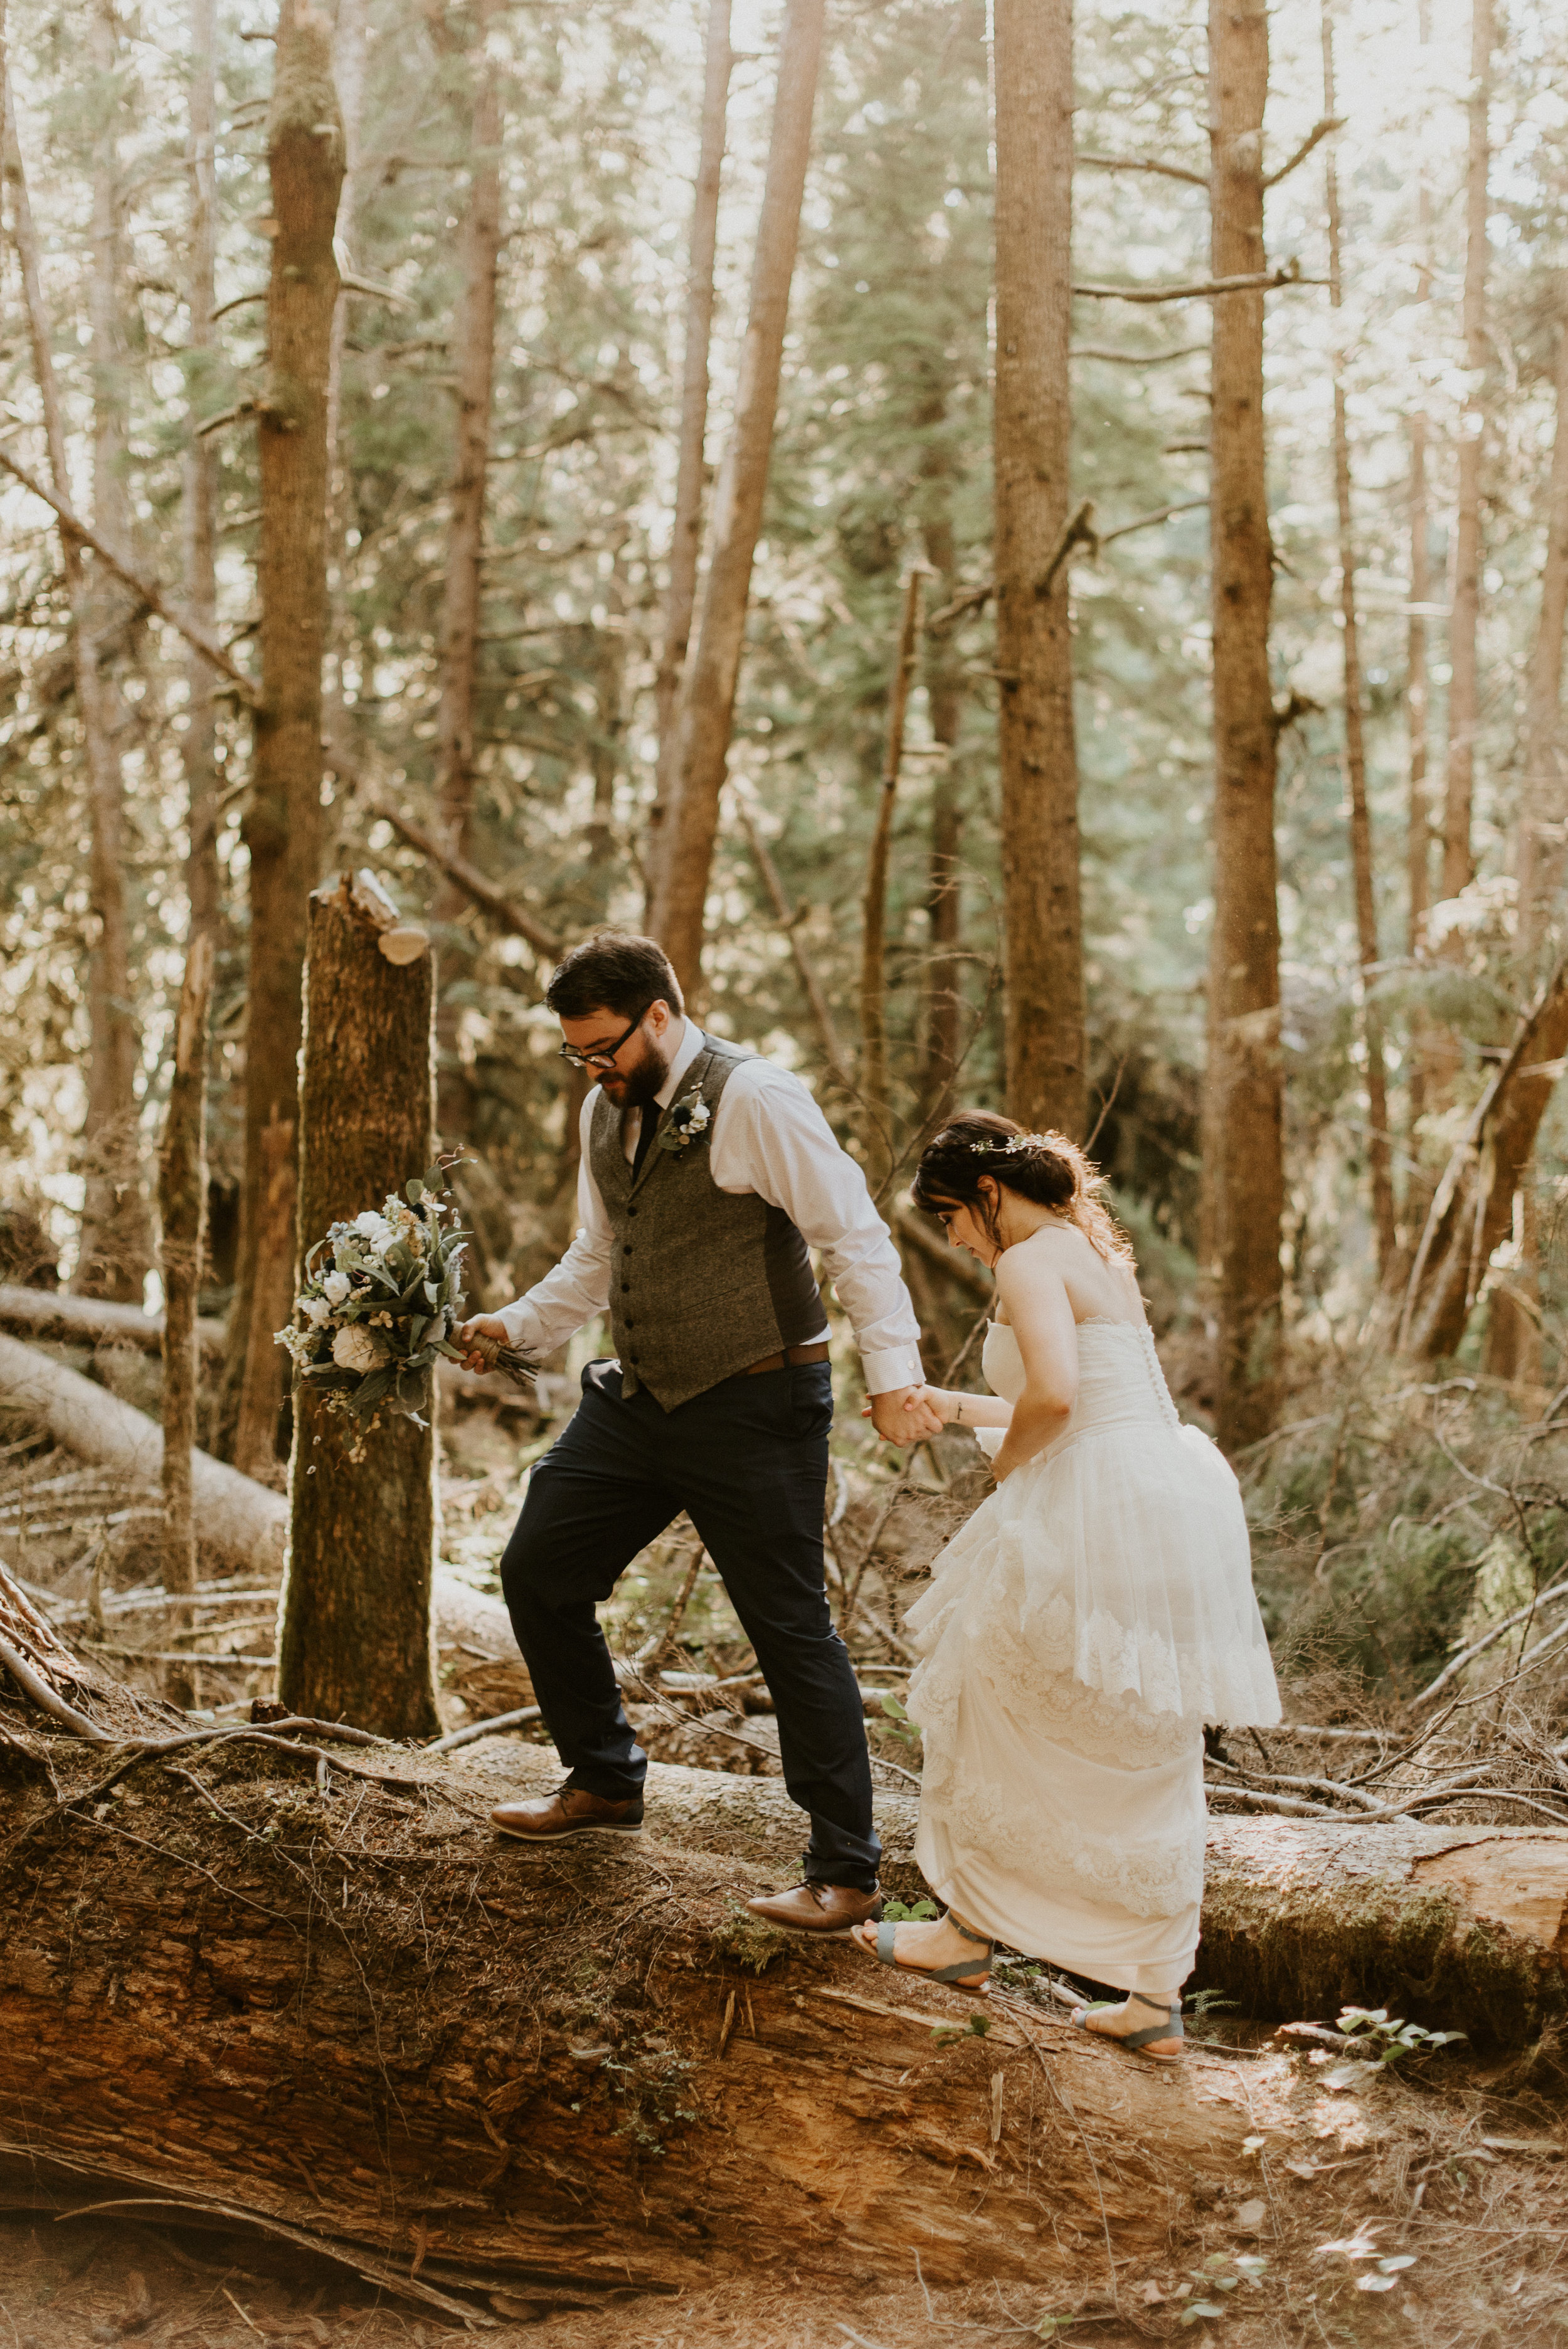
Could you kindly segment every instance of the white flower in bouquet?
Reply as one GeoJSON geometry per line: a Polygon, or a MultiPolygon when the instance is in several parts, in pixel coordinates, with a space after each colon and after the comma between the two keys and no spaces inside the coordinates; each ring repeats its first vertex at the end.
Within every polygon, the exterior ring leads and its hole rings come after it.
{"type": "Polygon", "coordinates": [[[394,1229],[384,1215],[373,1210],[366,1210],[355,1218],[351,1228],[367,1240],[374,1254],[382,1256],[393,1245],[396,1236],[394,1229]]]}
{"type": "Polygon", "coordinates": [[[337,1330],[333,1340],[332,1360],[340,1367],[356,1372],[369,1373],[380,1369],[390,1358],[391,1350],[387,1341],[375,1331],[366,1328],[350,1326],[337,1330]]]}
{"type": "Polygon", "coordinates": [[[297,1308],[305,1316],[312,1329],[319,1330],[330,1320],[332,1307],[325,1298],[304,1296],[297,1300],[297,1308]]]}
{"type": "Polygon", "coordinates": [[[341,1271],[335,1270],[325,1276],[320,1284],[324,1298],[334,1307],[341,1304],[349,1295],[351,1284],[348,1275],[341,1271]]]}

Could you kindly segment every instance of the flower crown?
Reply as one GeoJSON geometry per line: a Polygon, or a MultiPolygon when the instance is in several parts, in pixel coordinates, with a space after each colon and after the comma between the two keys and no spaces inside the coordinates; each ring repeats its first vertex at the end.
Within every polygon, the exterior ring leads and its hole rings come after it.
{"type": "Polygon", "coordinates": [[[1051,1146],[1051,1136],[1043,1133],[1016,1134],[1005,1140],[974,1140],[965,1145],[974,1154],[1021,1154],[1033,1150],[1051,1146]]]}

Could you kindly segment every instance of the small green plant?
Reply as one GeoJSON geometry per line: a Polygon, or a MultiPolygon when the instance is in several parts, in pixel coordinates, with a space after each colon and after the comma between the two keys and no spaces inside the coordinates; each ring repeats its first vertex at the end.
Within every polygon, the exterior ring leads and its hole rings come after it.
{"type": "Polygon", "coordinates": [[[968,2036],[983,2038],[991,2029],[991,2019],[987,2016],[977,2013],[971,2014],[962,2025],[944,2023],[939,2023],[932,2026],[932,2035],[939,2045],[944,2045],[968,2036]]]}
{"type": "Polygon", "coordinates": [[[733,1899],[728,1901],[727,1917],[712,1934],[713,1947],[719,1952],[759,1975],[774,1961],[789,1953],[790,1946],[789,1936],[754,1915],[733,1899]]]}
{"type": "Polygon", "coordinates": [[[894,1733],[910,1747],[918,1747],[921,1735],[918,1724],[913,1721],[902,1701],[894,1694],[886,1691],[877,1692],[882,1713],[894,1733]]]}
{"type": "Polygon", "coordinates": [[[936,1904],[928,1899],[921,1899],[912,1905],[894,1899],[884,1899],[882,1909],[882,1920],[894,1922],[935,1920],[941,1913],[936,1904]]]}
{"type": "Polygon", "coordinates": [[[1390,2019],[1387,2008],[1370,2010],[1349,2006],[1340,2011],[1338,2030],[1347,2037],[1364,2036],[1377,2044],[1377,2062],[1384,2067],[1414,2054],[1431,2053],[1447,2044],[1468,2038],[1462,2031],[1433,2032],[1398,2019],[1390,2019]]]}
{"type": "Polygon", "coordinates": [[[1239,2002],[1214,1990],[1201,1990],[1188,1995],[1182,2002],[1185,2011],[1198,2018],[1203,2018],[1214,2013],[1237,2011],[1239,2002]]]}

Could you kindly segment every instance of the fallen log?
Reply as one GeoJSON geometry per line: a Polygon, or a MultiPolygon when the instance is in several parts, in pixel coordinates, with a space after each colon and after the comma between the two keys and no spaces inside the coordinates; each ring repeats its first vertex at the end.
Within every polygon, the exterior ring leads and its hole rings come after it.
{"type": "MultiPolygon", "coordinates": [[[[0,1337],[0,1408],[22,1413],[64,1447],[141,1485],[157,1486],[160,1474],[163,1435],[156,1422],[92,1381],[16,1340],[0,1337]]],[[[231,1564],[281,1583],[288,1520],[286,1498],[199,1449],[192,1450],[192,1509],[198,1540],[231,1564]]],[[[522,1667],[502,1603],[474,1590],[449,1570],[438,1570],[433,1601],[439,1642],[470,1640],[495,1659],[522,1667]]]]}
{"type": "MultiPolygon", "coordinates": [[[[150,2218],[239,2217],[460,2314],[459,2292],[502,2296],[507,2314],[691,2289],[747,2269],[909,2282],[917,2251],[926,2281],[1116,2279],[1191,2228],[1193,2187],[1204,2202],[1242,2172],[1250,2114],[1223,2057],[1201,2054],[1179,2082],[1146,2070],[1023,2004],[994,2007],[983,2037],[955,1994],[882,1973],[845,1946],[805,1944],[757,1926],[739,1903],[781,1871],[690,1843],[686,1816],[736,1828],[735,1781],[655,1772],[652,1829],[640,1843],[522,1853],[483,1831],[484,1780],[384,1746],[347,1794],[275,1749],[181,1753],[181,1778],[154,1760],[120,1781],[119,1800],[92,1801],[102,1759],[49,1743],[62,1798],[10,1755],[10,1837],[0,1861],[0,2159],[5,2199],[46,2209],[113,2196],[150,2218]]],[[[1311,2095],[1284,2054],[1248,2066],[1253,2106],[1305,2133],[1311,2095]]]]}
{"type": "MultiPolygon", "coordinates": [[[[0,1337],[0,1408],[20,1413],[78,1456],[111,1468],[129,1482],[156,1488],[161,1477],[162,1433],[156,1422],[91,1381],[11,1338],[0,1337]]],[[[192,1451],[192,1509],[198,1540],[257,1575],[281,1577],[288,1512],[284,1498],[197,1448],[192,1451]]]]}
{"type": "MultiPolygon", "coordinates": [[[[803,1824],[777,1782],[654,1766],[643,1837],[531,1852],[491,1837],[485,1815],[498,1794],[555,1783],[553,1754],[493,1739],[456,1762],[386,1744],[182,1744],[177,1755],[96,1752],[33,1733],[0,1750],[8,1837],[0,1850],[0,2199],[48,2209],[110,2195],[150,2217],[242,2220],[470,2319],[475,2293],[513,2314],[684,2290],[750,2268],[890,2284],[919,2271],[929,2282],[1103,2281],[1106,2305],[1126,2304],[1140,2269],[1197,2237],[1199,2210],[1253,2191],[1243,2135],[1312,2153],[1326,2121],[1315,2073],[1286,2044],[1238,2059],[1202,2044],[1176,2075],[1144,2067],[1006,1992],[979,2007],[937,1987],[882,1972],[850,1948],[779,1936],[745,1912],[744,1897],[793,1875],[803,1824]]],[[[1560,2012],[1568,1836],[1250,1820],[1215,1823],[1199,1980],[1294,2013],[1377,2002],[1507,2044],[1560,2012]]],[[[913,1800],[880,1798],[889,1890],[913,1895],[913,1800]]],[[[1376,2065],[1333,2109],[1342,2127],[1377,2137],[1376,2065]]]]}
{"type": "MultiPolygon", "coordinates": [[[[148,1315],[135,1307],[7,1284],[0,1284],[0,1328],[18,1331],[29,1339],[91,1344],[130,1343],[146,1351],[158,1352],[162,1343],[164,1319],[161,1314],[148,1315]]],[[[213,1318],[200,1318],[196,1325],[203,1350],[221,1357],[224,1344],[224,1324],[213,1318]]]]}

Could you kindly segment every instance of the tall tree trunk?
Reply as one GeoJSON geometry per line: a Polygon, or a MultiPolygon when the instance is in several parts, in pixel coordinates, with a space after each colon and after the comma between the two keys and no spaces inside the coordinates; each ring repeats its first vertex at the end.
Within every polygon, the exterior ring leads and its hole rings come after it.
{"type": "Polygon", "coordinates": [[[613,874],[614,788],[623,765],[627,719],[626,675],[627,649],[624,552],[628,528],[618,524],[610,545],[611,571],[603,585],[607,625],[594,630],[591,645],[595,719],[588,754],[593,797],[588,832],[588,864],[595,921],[605,919],[613,874]]]}
{"type": "MultiPolygon", "coordinates": [[[[201,1370],[197,1319],[206,1192],[205,1071],[214,944],[211,931],[191,927],[177,1019],[173,1063],[159,1167],[159,1200],[164,1299],[161,1477],[164,1505],[163,1586],[167,1592],[192,1592],[196,1585],[197,1547],[192,1505],[192,1455],[197,1441],[197,1403],[201,1370]]],[[[177,1703],[194,1704],[195,1686],[182,1666],[181,1682],[168,1692],[177,1703]]],[[[171,1629],[189,1627],[192,1610],[180,1608],[171,1629]]]]}
{"type": "Polygon", "coordinates": [[[1007,1111],[1027,1129],[1055,1127],[1081,1139],[1087,1103],[1077,763],[1066,531],[1069,501],[1073,26],[1071,0],[995,0],[995,32],[996,358],[995,400],[995,561],[1007,1111]]]}
{"type": "MultiPolygon", "coordinates": [[[[418,1739],[439,1732],[431,1671],[430,1602],[437,1531],[433,1429],[394,1418],[355,1438],[352,1423],[303,1389],[296,1395],[290,1483],[290,1551],[282,1610],[279,1685],[281,1700],[301,1714],[347,1721],[390,1737],[418,1739]]],[[[313,1244],[335,1222],[380,1205],[428,1165],[432,1144],[431,957],[395,967],[377,949],[392,911],[379,892],[343,875],[310,897],[305,1024],[300,1084],[300,1229],[313,1244]]]]}
{"type": "MultiPolygon", "coordinates": [[[[1276,737],[1268,670],[1272,577],[1264,418],[1264,295],[1241,292],[1213,302],[1212,359],[1212,566],[1214,769],[1213,914],[1210,974],[1209,1063],[1204,1179],[1212,1200],[1218,1272],[1218,1432],[1227,1450],[1248,1444],[1267,1432],[1278,1403],[1282,1346],[1283,1087],[1279,1050],[1279,936],[1274,830],[1276,737]]],[[[1211,0],[1209,21],[1212,275],[1256,274],[1264,270],[1263,128],[1268,74],[1267,0],[1211,0]]]]}
{"type": "MultiPolygon", "coordinates": [[[[86,762],[92,846],[92,885],[95,913],[105,901],[112,905],[121,882],[117,862],[113,874],[106,874],[99,851],[100,825],[106,813],[112,821],[121,808],[121,781],[99,659],[97,599],[88,580],[79,542],[64,531],[60,533],[61,562],[72,613],[74,681],[86,762]]],[[[68,503],[73,502],[60,400],[41,281],[38,246],[15,119],[14,102],[8,76],[5,90],[4,164],[11,191],[12,232],[17,253],[31,350],[42,408],[50,473],[56,491],[68,503]]],[[[85,1220],[77,1287],[97,1286],[95,1271],[110,1271],[85,1220]]],[[[104,968],[102,934],[93,949],[94,1009],[107,1013],[126,1001],[128,985],[118,998],[98,992],[104,968]]],[[[112,1055],[98,1050],[98,1030],[95,1028],[91,1071],[113,1070],[112,1055]]],[[[114,1284],[139,1301],[140,1282],[114,1284]]],[[[134,1071],[136,1039],[129,1028],[129,1068],[134,1071]]],[[[96,1189],[92,1202],[95,1214],[106,1203],[96,1189]]]]}
{"type": "Polygon", "coordinates": [[[260,411],[262,707],[255,722],[252,790],[243,834],[250,859],[250,968],[246,1033],[243,1194],[237,1289],[230,1318],[230,1363],[237,1391],[237,1415],[260,1425],[275,1417],[284,1395],[281,1350],[250,1345],[253,1313],[292,1279],[294,1251],[291,1220],[280,1265],[268,1260],[281,1236],[262,1216],[269,1175],[266,1132],[294,1118],[307,899],[317,872],[322,835],[322,667],[327,625],[325,530],[328,476],[326,395],[333,317],[340,281],[332,247],[345,160],[332,70],[330,26],[304,0],[283,0],[267,132],[274,230],[268,300],[270,365],[260,411]]]}
{"type": "MultiPolygon", "coordinates": [[[[1427,953],[1427,918],[1431,900],[1432,804],[1429,774],[1429,719],[1427,607],[1431,601],[1428,491],[1429,419],[1418,406],[1408,419],[1408,504],[1410,609],[1408,616],[1406,706],[1408,766],[1407,827],[1408,956],[1414,963],[1427,953]]],[[[1407,1247],[1413,1247],[1431,1190],[1423,1168],[1422,1123],[1426,1111],[1431,1046],[1430,1022],[1418,1002],[1412,1008],[1408,1029],[1408,1145],[1403,1219],[1407,1247]]],[[[1430,300],[1432,203],[1423,124],[1422,152],[1418,185],[1418,301],[1430,300]]],[[[1423,50],[1430,41],[1430,0],[1418,0],[1418,38],[1423,50]]]]}
{"type": "Polygon", "coordinates": [[[923,573],[915,568],[906,582],[890,688],[885,754],[862,898],[860,1100],[861,1135],[871,1188],[878,1193],[892,1170],[894,1158],[886,1018],[886,900],[892,824],[902,766],[908,695],[917,654],[923,573]]]}
{"type": "MultiPolygon", "coordinates": [[[[348,304],[346,291],[341,285],[335,304],[329,340],[325,409],[328,481],[326,533],[328,599],[327,651],[323,692],[323,733],[335,754],[351,767],[355,763],[343,693],[343,673],[350,647],[350,616],[346,587],[353,554],[346,541],[353,518],[353,489],[342,426],[343,372],[347,347],[348,304]]],[[[344,175],[338,196],[335,251],[354,254],[360,145],[359,133],[366,57],[366,0],[337,0],[333,26],[332,64],[343,135],[344,175]]]]}
{"type": "Polygon", "coordinates": [[[1492,0],[1472,0],[1469,149],[1466,190],[1467,241],[1462,313],[1465,361],[1471,383],[1460,428],[1453,587],[1450,619],[1447,767],[1441,886],[1446,899],[1459,895],[1474,876],[1471,840],[1475,748],[1479,714],[1478,647],[1481,540],[1480,486],[1487,408],[1480,381],[1491,359],[1487,332],[1487,292],[1489,183],[1489,121],[1494,32],[1492,0]]]}
{"type": "Polygon", "coordinates": [[[1562,736],[1562,684],[1568,608],[1568,316],[1558,326],[1555,372],[1555,432],[1546,504],[1546,535],[1538,625],[1528,673],[1524,725],[1524,788],[1518,851],[1520,957],[1528,974],[1536,978],[1558,926],[1564,852],[1563,827],[1568,820],[1568,770],[1562,736]]]}
{"type": "Polygon", "coordinates": [[[658,900],[661,863],[668,845],[667,818],[674,781],[678,700],[694,615],[700,550],[717,217],[727,128],[727,93],[734,61],[730,42],[730,0],[709,0],[700,150],[690,234],[679,454],[665,615],[665,635],[655,689],[658,757],[655,795],[643,855],[649,907],[658,900]]]}
{"type": "MultiPolygon", "coordinates": [[[[1362,978],[1362,1019],[1368,1108],[1367,1154],[1379,1282],[1387,1284],[1398,1260],[1382,1018],[1371,996],[1378,957],[1372,837],[1367,801],[1362,675],[1355,589],[1356,555],[1345,379],[1346,354],[1342,345],[1333,353],[1334,464],[1339,533],[1346,744],[1356,916],[1362,978]]],[[[1343,308],[1341,223],[1336,169],[1332,146],[1326,150],[1326,182],[1331,307],[1337,313],[1343,308]]],[[[1336,115],[1332,19],[1326,4],[1322,19],[1326,118],[1336,115]]]]}
{"type": "MultiPolygon", "coordinates": [[[[954,763],[962,712],[964,667],[955,657],[951,633],[925,632],[925,682],[931,731],[946,756],[935,777],[932,796],[926,903],[928,942],[918,1107],[923,1122],[943,1113],[957,1074],[962,1029],[962,883],[960,860],[964,811],[954,763]]],[[[939,610],[952,602],[956,593],[956,560],[951,507],[951,460],[947,450],[935,442],[928,448],[923,468],[923,532],[926,558],[937,578],[933,593],[939,610]]],[[[940,425],[945,403],[938,400],[928,421],[940,425]]]]}
{"type": "MultiPolygon", "coordinates": [[[[215,122],[215,0],[191,0],[191,73],[188,132],[191,181],[189,304],[191,367],[188,381],[190,438],[183,463],[184,580],[187,609],[208,636],[216,636],[216,455],[211,440],[198,438],[194,429],[203,402],[214,338],[216,227],[215,122]]],[[[217,936],[221,885],[217,854],[216,734],[211,667],[191,649],[185,662],[187,704],[181,748],[188,795],[188,889],[191,938],[217,936]]]]}
{"type": "Polygon", "coordinates": [[[699,991],[705,908],[746,627],[751,571],[762,518],[824,30],[825,0],[789,0],[780,44],[772,133],[755,253],[747,333],[741,355],[734,419],[715,497],[709,563],[696,640],[683,677],[673,754],[667,846],[660,858],[660,884],[651,926],[668,953],[682,985],[695,999],[699,991]]]}
{"type": "MultiPolygon", "coordinates": [[[[1563,828],[1568,817],[1562,737],[1562,680],[1568,605],[1568,324],[1559,326],[1555,372],[1556,423],[1548,492],[1540,613],[1528,675],[1523,734],[1524,784],[1517,848],[1519,963],[1527,986],[1539,984],[1551,952],[1561,950],[1560,895],[1563,862],[1563,828]]],[[[1542,1328],[1539,1311],[1540,1270],[1536,1202],[1531,1165],[1522,1168],[1518,1221],[1523,1247],[1507,1284],[1493,1290],[1488,1318],[1486,1368],[1493,1374],[1537,1385],[1542,1373],[1542,1328]]]]}
{"type": "MultiPolygon", "coordinates": [[[[455,353],[457,414],[455,468],[451,485],[440,645],[440,694],[437,718],[438,832],[453,854],[473,861],[474,730],[482,587],[483,533],[493,391],[497,280],[501,238],[501,75],[486,49],[492,8],[483,0],[476,15],[471,48],[470,174],[468,203],[458,239],[462,281],[455,353]]],[[[459,1051],[460,1007],[449,999],[451,986],[471,969],[473,956],[460,927],[469,908],[465,894],[448,879],[437,891],[433,915],[443,929],[443,974],[438,1010],[438,1126],[447,1142],[462,1140],[472,1126],[472,1102],[459,1051]]]]}
{"type": "MultiPolygon", "coordinates": [[[[142,1167],[135,1081],[141,1045],[133,999],[126,884],[123,781],[118,740],[125,718],[117,685],[101,665],[101,647],[125,614],[125,592],[96,564],[77,618],[88,640],[78,657],[97,671],[87,732],[89,788],[89,891],[94,926],[87,972],[90,1032],[83,1164],[85,1192],[78,1260],[71,1285],[77,1293],[122,1300],[139,1299],[150,1257],[150,1235],[142,1167]]],[[[108,0],[95,0],[89,36],[96,123],[89,290],[94,429],[93,508],[95,526],[112,547],[129,555],[120,313],[121,254],[118,140],[120,105],[119,27],[108,0]]]]}

